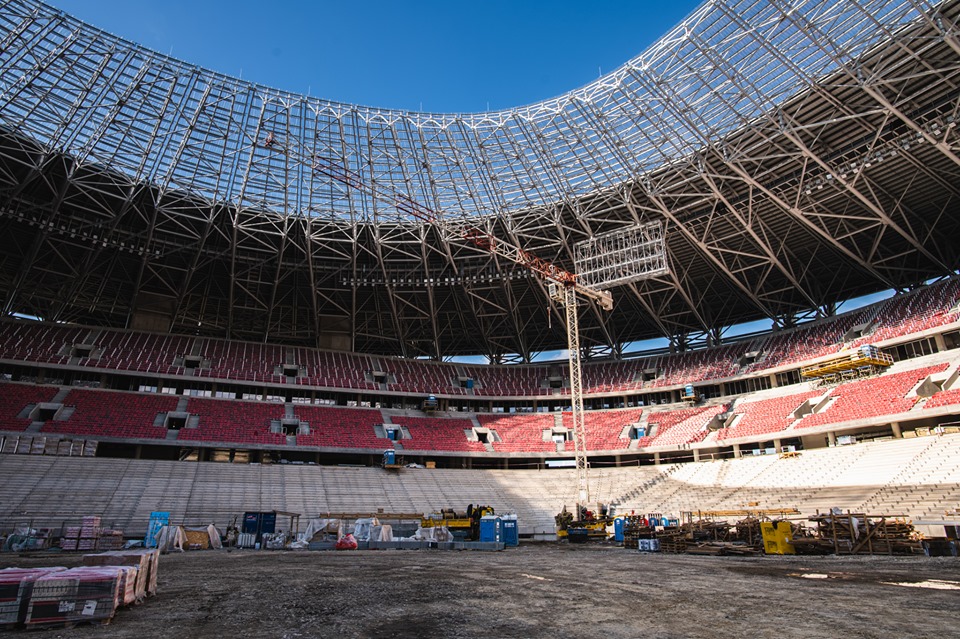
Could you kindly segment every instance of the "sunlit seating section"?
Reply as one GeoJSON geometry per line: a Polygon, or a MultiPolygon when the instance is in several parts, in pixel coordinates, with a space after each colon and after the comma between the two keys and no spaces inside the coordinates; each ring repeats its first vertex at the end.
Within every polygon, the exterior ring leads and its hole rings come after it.
{"type": "MultiPolygon", "coordinates": [[[[629,432],[627,437],[621,437],[626,426],[637,423],[640,419],[642,414],[642,409],[628,409],[624,410],[598,411],[584,411],[584,421],[587,450],[598,451],[628,449],[630,443],[629,432]]],[[[572,413],[563,412],[563,424],[568,428],[573,428],[572,413]]]]}
{"type": "Polygon", "coordinates": [[[517,452],[556,452],[558,446],[552,441],[543,441],[543,431],[555,427],[554,415],[549,414],[482,414],[477,416],[479,422],[482,426],[496,430],[501,440],[493,443],[493,447],[496,452],[512,453],[517,452]]]}
{"type": "Polygon", "coordinates": [[[935,394],[925,403],[924,408],[929,409],[960,404],[960,388],[956,388],[950,390],[942,391],[935,394]]]}
{"type": "Polygon", "coordinates": [[[648,435],[640,440],[640,447],[653,446],[678,446],[686,444],[699,442],[709,434],[706,427],[711,420],[726,408],[722,405],[716,405],[676,409],[667,411],[653,411],[648,416],[648,433],[653,432],[653,425],[657,426],[656,432],[653,436],[648,435]]]}
{"type": "Polygon", "coordinates": [[[796,393],[738,403],[732,412],[740,416],[732,428],[723,428],[717,431],[716,440],[721,440],[773,433],[785,430],[796,421],[792,413],[805,401],[825,393],[821,391],[814,390],[800,393],[796,393]]]}
{"type": "Polygon", "coordinates": [[[828,424],[832,424],[906,412],[911,410],[919,398],[904,396],[920,381],[932,374],[946,369],[949,365],[945,363],[901,372],[889,373],[874,377],[843,383],[832,390],[829,395],[836,400],[820,412],[804,417],[798,424],[798,428],[808,428],[828,424]]]}
{"type": "Polygon", "coordinates": [[[954,310],[960,297],[960,279],[952,278],[906,294],[898,295],[886,301],[875,319],[877,327],[873,332],[857,340],[853,345],[882,342],[886,340],[922,332],[934,328],[957,321],[958,313],[954,310]]]}

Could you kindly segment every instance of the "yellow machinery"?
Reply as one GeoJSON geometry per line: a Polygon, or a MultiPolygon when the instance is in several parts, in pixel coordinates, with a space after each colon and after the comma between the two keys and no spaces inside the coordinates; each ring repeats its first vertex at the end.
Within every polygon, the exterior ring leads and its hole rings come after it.
{"type": "Polygon", "coordinates": [[[453,509],[446,509],[426,515],[421,518],[421,528],[428,528],[442,526],[446,527],[455,537],[467,540],[478,540],[480,518],[486,515],[495,515],[494,507],[486,506],[474,506],[470,504],[465,512],[458,512],[453,509]]]}
{"type": "Polygon", "coordinates": [[[795,550],[792,541],[792,528],[789,522],[781,520],[782,521],[767,521],[761,522],[761,532],[764,543],[764,550],[766,554],[795,554],[795,550]]]}
{"type": "Polygon", "coordinates": [[[606,515],[606,511],[601,507],[599,517],[585,507],[581,508],[581,516],[578,520],[574,518],[574,513],[568,512],[565,505],[563,510],[555,516],[557,540],[568,540],[572,543],[580,543],[590,540],[605,540],[609,538],[608,526],[613,523],[613,518],[606,515]]]}
{"type": "Polygon", "coordinates": [[[830,359],[806,366],[801,368],[801,375],[805,378],[817,378],[830,377],[847,374],[852,374],[858,371],[869,371],[874,374],[894,364],[891,356],[881,352],[873,345],[864,345],[855,350],[842,353],[830,359]]]}

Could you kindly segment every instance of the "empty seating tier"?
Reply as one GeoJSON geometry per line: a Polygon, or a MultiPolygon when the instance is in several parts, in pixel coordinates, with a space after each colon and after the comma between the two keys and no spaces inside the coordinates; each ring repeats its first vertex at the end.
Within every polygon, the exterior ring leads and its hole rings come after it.
{"type": "Polygon", "coordinates": [[[286,435],[270,432],[271,421],[281,419],[284,414],[284,405],[276,404],[195,398],[190,398],[187,407],[188,412],[199,417],[198,426],[194,428],[184,428],[179,431],[178,440],[276,445],[286,445],[286,435]]]}
{"type": "Polygon", "coordinates": [[[945,370],[948,365],[943,364],[894,373],[886,373],[876,377],[853,381],[839,385],[829,393],[834,402],[820,412],[805,417],[798,424],[798,428],[807,428],[906,412],[912,409],[917,401],[916,397],[909,398],[905,396],[917,383],[931,374],[945,370]]]}
{"type": "Polygon", "coordinates": [[[309,424],[309,434],[297,436],[297,444],[304,446],[316,446],[355,449],[377,449],[394,448],[394,442],[384,437],[378,437],[374,428],[383,422],[381,411],[372,409],[306,406],[295,406],[295,415],[302,421],[309,424]]]}
{"type": "Polygon", "coordinates": [[[167,429],[161,424],[155,425],[160,414],[176,410],[178,397],[99,390],[72,389],[62,402],[65,409],[73,409],[72,414],[64,421],[55,420],[47,421],[43,427],[42,432],[66,433],[88,437],[138,438],[161,439],[166,437],[167,429]]]}
{"type": "Polygon", "coordinates": [[[451,419],[402,416],[396,416],[391,418],[393,423],[404,427],[409,431],[411,438],[402,440],[403,449],[408,450],[428,451],[433,450],[440,451],[485,452],[486,448],[480,441],[468,441],[465,431],[470,432],[473,427],[472,421],[465,419],[451,419]]]}
{"type": "Polygon", "coordinates": [[[483,414],[477,416],[479,423],[483,426],[496,431],[500,441],[493,442],[493,447],[496,452],[510,453],[521,452],[556,452],[558,446],[551,440],[544,441],[544,431],[553,428],[555,424],[554,416],[549,414],[483,414]]]}
{"type": "Polygon", "coordinates": [[[28,406],[50,401],[56,394],[59,389],[49,386],[38,386],[22,384],[6,383],[0,385],[0,430],[22,431],[28,427],[32,421],[29,417],[19,419],[18,415],[28,406]]]}

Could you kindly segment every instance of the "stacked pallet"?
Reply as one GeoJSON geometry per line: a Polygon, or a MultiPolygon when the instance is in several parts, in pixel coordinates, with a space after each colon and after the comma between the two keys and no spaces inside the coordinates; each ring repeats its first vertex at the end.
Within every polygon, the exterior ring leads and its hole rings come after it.
{"type": "Polygon", "coordinates": [[[34,585],[37,579],[47,574],[67,570],[62,567],[29,568],[28,569],[12,568],[0,570],[0,629],[9,629],[13,627],[24,619],[34,585]]]}
{"type": "Polygon", "coordinates": [[[121,582],[126,571],[124,567],[115,566],[111,567],[80,567],[43,575],[35,580],[24,622],[27,627],[57,626],[70,625],[80,622],[93,622],[108,623],[122,603],[121,592],[121,582]]]}
{"type": "Polygon", "coordinates": [[[118,550],[122,548],[124,544],[123,531],[115,529],[101,529],[100,535],[96,538],[96,549],[103,551],[118,550]]]}
{"type": "Polygon", "coordinates": [[[675,528],[670,528],[662,531],[658,531],[657,538],[660,543],[660,552],[679,554],[685,553],[687,549],[688,541],[685,534],[675,528]]]}
{"type": "Polygon", "coordinates": [[[114,550],[123,547],[123,530],[107,529],[101,527],[101,516],[83,516],[81,526],[71,526],[65,527],[61,545],[62,550],[92,551],[97,550],[114,550]]]}
{"type": "Polygon", "coordinates": [[[82,622],[109,623],[119,607],[141,601],[148,595],[156,593],[157,573],[159,554],[158,550],[133,550],[87,555],[83,558],[83,566],[71,569],[59,567],[27,569],[12,568],[0,570],[0,630],[24,625],[29,628],[48,627],[69,627],[82,622]]]}
{"type": "Polygon", "coordinates": [[[648,520],[642,516],[637,515],[624,517],[624,524],[623,533],[624,537],[623,546],[630,549],[638,549],[638,540],[649,540],[655,538],[655,528],[650,526],[648,520]]]}
{"type": "Polygon", "coordinates": [[[140,601],[149,596],[155,595],[157,588],[157,573],[159,561],[159,551],[155,549],[131,549],[84,555],[83,560],[84,566],[132,566],[136,568],[136,578],[132,588],[136,601],[140,601]]]}

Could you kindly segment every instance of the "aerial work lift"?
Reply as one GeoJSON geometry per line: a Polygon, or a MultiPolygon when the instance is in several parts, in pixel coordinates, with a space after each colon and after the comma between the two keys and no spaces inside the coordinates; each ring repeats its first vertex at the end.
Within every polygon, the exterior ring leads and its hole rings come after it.
{"type": "Polygon", "coordinates": [[[594,236],[574,245],[574,260],[577,273],[572,273],[519,247],[501,241],[468,220],[451,220],[408,196],[380,182],[365,182],[361,175],[337,161],[304,151],[296,139],[282,140],[271,131],[257,139],[262,148],[283,153],[291,159],[311,168],[313,172],[368,194],[379,201],[393,206],[399,214],[419,220],[434,227],[445,241],[468,245],[525,267],[547,283],[550,298],[565,309],[576,478],[575,500],[578,514],[591,502],[586,451],[578,312],[578,296],[596,304],[605,311],[613,311],[613,299],[608,288],[662,275],[668,273],[662,224],[658,221],[635,225],[594,236]]]}

